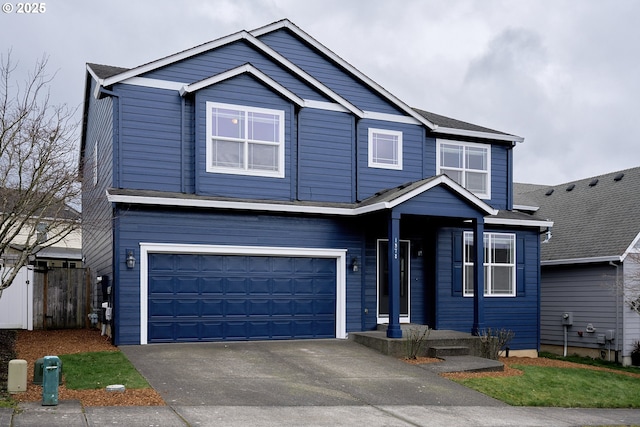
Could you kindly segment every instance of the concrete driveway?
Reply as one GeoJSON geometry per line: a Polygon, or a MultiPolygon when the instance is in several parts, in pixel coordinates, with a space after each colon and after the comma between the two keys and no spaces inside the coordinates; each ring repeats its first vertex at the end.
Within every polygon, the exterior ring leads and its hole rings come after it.
{"type": "Polygon", "coordinates": [[[348,340],[298,340],[292,341],[237,342],[227,343],[156,344],[143,346],[121,346],[122,351],[170,406],[242,406],[265,407],[304,406],[419,405],[500,407],[506,404],[456,384],[422,368],[405,363],[348,340]]]}

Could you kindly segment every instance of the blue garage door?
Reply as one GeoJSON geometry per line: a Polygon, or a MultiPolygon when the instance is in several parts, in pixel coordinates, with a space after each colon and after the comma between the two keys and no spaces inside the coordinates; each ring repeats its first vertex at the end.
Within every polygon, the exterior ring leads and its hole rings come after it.
{"type": "Polygon", "coordinates": [[[317,338],[335,338],[336,260],[331,258],[219,255],[172,254],[151,254],[149,256],[148,287],[148,342],[177,342],[317,338]]]}

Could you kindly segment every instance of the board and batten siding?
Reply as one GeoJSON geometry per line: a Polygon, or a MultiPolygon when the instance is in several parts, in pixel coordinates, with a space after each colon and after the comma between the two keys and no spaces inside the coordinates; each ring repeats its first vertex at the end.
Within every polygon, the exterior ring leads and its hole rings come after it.
{"type": "Polygon", "coordinates": [[[352,115],[345,113],[325,111],[313,109],[302,109],[298,114],[298,199],[303,200],[352,203],[354,198],[353,153],[354,119],[352,115]]]}
{"type": "Polygon", "coordinates": [[[616,317],[616,268],[606,264],[583,264],[564,266],[543,266],[541,282],[541,344],[564,346],[564,327],[562,323],[562,314],[566,312],[573,312],[573,325],[568,328],[568,347],[600,348],[605,349],[604,345],[597,344],[597,335],[605,334],[606,330],[615,330],[622,325],[622,312],[616,317]],[[596,331],[592,333],[586,332],[587,324],[592,324],[596,331]],[[583,332],[582,337],[577,332],[583,332]],[[620,322],[616,326],[616,319],[620,322]]]}
{"type": "Polygon", "coordinates": [[[423,159],[425,147],[424,127],[417,125],[403,124],[367,119],[359,121],[357,125],[357,136],[357,196],[358,200],[363,200],[384,189],[390,189],[409,182],[416,181],[425,178],[423,174],[423,159]],[[370,128],[402,132],[402,160],[403,166],[402,170],[397,170],[368,167],[368,161],[369,157],[368,138],[370,128]]]}
{"type": "MultiPolygon", "coordinates": [[[[347,263],[355,256],[362,258],[361,234],[359,222],[354,219],[314,217],[292,217],[288,216],[214,212],[206,210],[167,209],[163,210],[127,208],[118,211],[118,233],[116,250],[121,261],[117,266],[119,284],[116,295],[116,344],[138,344],[140,339],[140,278],[139,263],[132,269],[127,269],[124,262],[126,249],[133,249],[138,257],[140,243],[160,243],[245,246],[291,247],[347,249],[347,263]]],[[[361,287],[361,272],[346,270],[346,314],[347,332],[361,329],[362,296],[361,287]]]]}
{"type": "Polygon", "coordinates": [[[122,111],[121,135],[119,139],[118,179],[120,187],[151,190],[181,192],[183,182],[181,165],[182,151],[182,117],[181,98],[176,91],[129,85],[119,85],[116,89],[119,96],[120,107],[122,111]]]}
{"type": "MultiPolygon", "coordinates": [[[[83,161],[82,194],[82,251],[84,258],[84,263],[91,268],[93,286],[96,286],[93,278],[99,275],[112,275],[113,248],[112,229],[112,208],[105,196],[106,189],[114,186],[114,175],[113,171],[115,159],[114,150],[114,143],[117,138],[119,102],[117,98],[108,97],[97,99],[90,97],[87,112],[87,123],[83,161]],[[98,160],[97,168],[94,168],[94,158],[98,160]],[[98,177],[96,181],[93,172],[97,170],[98,177]],[[96,157],[95,149],[99,150],[96,157]]],[[[99,307],[98,293],[95,287],[92,293],[92,303],[94,307],[99,307]]],[[[91,93],[95,87],[96,82],[92,81],[91,93]]]]}
{"type": "Polygon", "coordinates": [[[392,114],[406,115],[390,102],[383,98],[365,84],[348,73],[331,61],[294,36],[285,29],[281,29],[258,37],[263,42],[334,91],[362,110],[392,114]]]}
{"type": "MultiPolygon", "coordinates": [[[[539,321],[538,302],[539,294],[538,281],[539,237],[536,231],[485,228],[485,232],[516,233],[516,297],[484,297],[484,328],[513,330],[515,335],[509,346],[512,350],[525,349],[539,349],[539,321]]],[[[463,297],[462,269],[463,229],[445,228],[438,231],[436,255],[436,329],[451,329],[470,333],[473,322],[473,297],[463,297]]]]}
{"type": "Polygon", "coordinates": [[[241,75],[202,90],[196,94],[195,113],[196,194],[240,198],[279,200],[292,200],[292,175],[296,168],[295,157],[292,153],[292,141],[295,137],[296,121],[293,105],[288,101],[278,96],[269,88],[252,77],[245,75],[241,75]],[[284,178],[252,176],[220,173],[211,173],[206,171],[206,145],[209,138],[206,134],[206,102],[218,102],[244,106],[265,108],[284,111],[285,123],[284,135],[285,135],[284,178]]]}
{"type": "Polygon", "coordinates": [[[142,75],[146,78],[165,80],[189,84],[200,81],[243,65],[249,63],[300,97],[311,100],[329,102],[330,100],[308,84],[281,65],[249,43],[243,40],[232,43],[182,60],[142,75]]]}

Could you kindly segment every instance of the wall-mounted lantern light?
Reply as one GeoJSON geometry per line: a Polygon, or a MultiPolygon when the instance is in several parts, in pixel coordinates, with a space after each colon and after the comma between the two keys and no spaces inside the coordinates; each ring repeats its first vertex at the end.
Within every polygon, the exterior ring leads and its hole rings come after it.
{"type": "Polygon", "coordinates": [[[135,265],[136,260],[133,253],[133,250],[127,249],[126,251],[127,255],[126,258],[126,262],[127,268],[132,269],[136,266],[135,265]]]}
{"type": "Polygon", "coordinates": [[[353,257],[350,264],[352,271],[357,272],[359,271],[359,262],[358,257],[353,257]]]}

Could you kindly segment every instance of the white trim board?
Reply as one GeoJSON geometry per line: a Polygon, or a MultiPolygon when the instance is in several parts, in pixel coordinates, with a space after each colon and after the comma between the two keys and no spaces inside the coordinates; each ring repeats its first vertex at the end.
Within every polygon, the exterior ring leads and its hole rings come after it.
{"type": "Polygon", "coordinates": [[[346,269],[347,249],[288,247],[234,246],[216,245],[182,244],[141,242],[140,247],[140,344],[145,346],[148,342],[148,257],[149,253],[211,254],[218,255],[243,255],[322,258],[332,258],[336,260],[336,328],[335,332],[336,338],[343,339],[347,338],[346,327],[346,269]]]}

